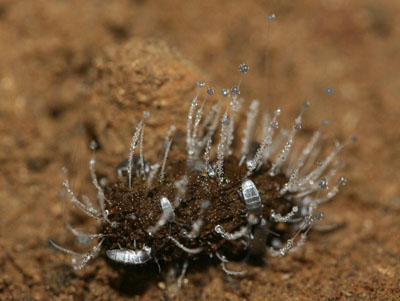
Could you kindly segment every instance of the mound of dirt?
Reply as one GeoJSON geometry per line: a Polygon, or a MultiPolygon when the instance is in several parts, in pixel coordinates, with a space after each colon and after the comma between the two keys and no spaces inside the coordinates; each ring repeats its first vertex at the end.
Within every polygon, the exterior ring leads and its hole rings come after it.
{"type": "MultiPolygon", "coordinates": [[[[164,3],[148,1],[89,1],[3,0],[0,6],[0,300],[170,300],[281,300],[400,299],[400,245],[397,239],[400,228],[400,155],[400,83],[399,52],[400,5],[399,1],[278,1],[273,3],[262,1],[185,1],[171,0],[164,3]],[[315,129],[323,118],[330,118],[329,136],[335,136],[342,141],[352,135],[359,135],[359,143],[344,151],[343,157],[347,164],[343,171],[349,181],[346,189],[324,208],[326,224],[340,223],[345,226],[329,234],[312,233],[302,252],[284,258],[268,259],[264,266],[246,266],[248,277],[228,278],[218,266],[199,264],[190,265],[183,288],[178,290],[175,282],[158,274],[156,266],[146,267],[154,272],[150,279],[144,279],[142,268],[134,269],[122,277],[101,258],[96,259],[81,271],[73,271],[64,255],[49,247],[48,238],[78,251],[72,236],[67,234],[63,222],[64,218],[86,231],[96,231],[96,225],[64,204],[60,166],[67,166],[74,191],[94,197],[87,169],[89,156],[88,144],[93,138],[99,142],[98,158],[100,174],[109,172],[108,166],[115,166],[125,157],[132,134],[144,111],[150,112],[145,140],[161,144],[172,122],[180,129],[184,128],[188,104],[193,95],[196,80],[202,79],[216,83],[217,87],[231,87],[238,82],[237,66],[244,61],[250,65],[250,71],[242,81],[241,92],[249,102],[255,96],[271,111],[279,105],[283,110],[281,125],[290,125],[303,100],[311,100],[312,106],[305,116],[304,131],[315,129]],[[267,22],[266,16],[274,11],[277,17],[273,22],[267,22]],[[324,92],[329,86],[335,92],[328,97],[324,92]]],[[[146,145],[150,153],[156,148],[146,145]]]]}

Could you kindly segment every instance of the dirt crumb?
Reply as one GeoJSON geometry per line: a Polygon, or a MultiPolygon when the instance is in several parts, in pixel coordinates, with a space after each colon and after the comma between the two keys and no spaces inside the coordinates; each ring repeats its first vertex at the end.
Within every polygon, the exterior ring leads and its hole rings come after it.
{"type": "Polygon", "coordinates": [[[0,7],[0,300],[322,300],[400,300],[400,246],[398,242],[400,205],[400,123],[399,18],[400,2],[391,0],[317,1],[152,1],[89,1],[2,0],[0,7]],[[251,66],[240,87],[246,106],[254,98],[259,99],[262,108],[272,112],[277,106],[283,110],[280,126],[290,127],[301,103],[309,99],[311,106],[304,118],[303,130],[308,133],[319,127],[321,119],[330,119],[325,135],[343,141],[352,135],[359,136],[359,143],[343,152],[345,166],[342,172],[348,180],[346,187],[332,202],[323,207],[326,225],[339,224],[345,225],[329,233],[313,232],[302,252],[282,258],[269,258],[264,265],[247,266],[249,277],[242,279],[227,277],[216,264],[192,264],[180,290],[171,279],[161,277],[156,265],[149,267],[152,276],[149,280],[139,267],[122,275],[99,257],[80,271],[74,271],[65,256],[49,246],[49,238],[73,250],[81,250],[64,226],[65,220],[88,232],[96,230],[98,225],[69,209],[62,188],[61,166],[67,166],[74,192],[95,198],[88,172],[90,153],[88,145],[91,140],[98,141],[98,174],[105,176],[124,159],[135,128],[145,110],[151,114],[146,127],[145,151],[151,153],[161,145],[172,122],[177,126],[177,143],[183,142],[186,113],[198,80],[205,80],[219,92],[238,83],[237,66],[244,61],[251,66]],[[268,23],[265,16],[276,13],[275,21],[268,23]],[[333,95],[325,94],[326,88],[333,88],[333,95]]]}

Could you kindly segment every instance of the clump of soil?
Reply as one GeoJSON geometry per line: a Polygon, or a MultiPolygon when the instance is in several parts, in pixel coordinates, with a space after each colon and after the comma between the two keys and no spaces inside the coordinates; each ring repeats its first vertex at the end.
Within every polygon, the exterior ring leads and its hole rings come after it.
{"type": "MultiPolygon", "coordinates": [[[[110,214],[110,222],[116,222],[116,226],[105,223],[101,232],[107,235],[104,242],[105,249],[116,249],[120,247],[130,249],[140,249],[144,246],[151,247],[154,258],[165,262],[180,261],[188,257],[196,258],[198,254],[214,255],[220,248],[227,250],[232,254],[244,253],[246,249],[243,244],[226,240],[214,230],[219,224],[227,233],[232,233],[248,225],[247,217],[248,213],[242,196],[237,192],[241,190],[242,181],[246,176],[247,170],[244,165],[238,166],[239,160],[232,156],[226,160],[224,166],[226,181],[219,183],[216,178],[212,178],[202,171],[195,170],[187,166],[185,161],[175,161],[169,162],[164,181],[160,182],[158,178],[153,181],[153,185],[150,188],[140,174],[133,179],[131,189],[127,185],[126,179],[106,187],[107,198],[111,202],[106,204],[106,208],[110,214]],[[150,229],[156,225],[162,214],[160,203],[161,197],[166,197],[174,207],[175,222],[160,227],[155,233],[149,234],[150,229]],[[185,246],[192,249],[203,249],[193,255],[185,252],[169,239],[169,236],[174,237],[185,246]],[[200,218],[204,221],[199,232],[192,238],[186,236],[191,232],[194,222],[200,218]],[[179,192],[174,184],[182,179],[187,176],[187,183],[184,195],[179,196],[179,192]],[[204,208],[204,202],[208,203],[204,208]]],[[[285,176],[270,177],[264,167],[251,178],[261,194],[262,216],[266,221],[270,231],[277,231],[277,225],[269,221],[271,209],[283,215],[287,214],[296,203],[279,194],[279,190],[287,181],[285,176]]],[[[281,227],[281,240],[290,235],[290,228],[286,226],[286,231],[281,227]]],[[[252,243],[249,239],[248,244],[252,243]]]]}
{"type": "MultiPolygon", "coordinates": [[[[400,246],[398,242],[400,203],[399,177],[400,161],[400,102],[398,56],[400,45],[398,37],[400,2],[391,0],[317,1],[246,1],[164,1],[50,1],[44,0],[26,1],[3,0],[0,6],[0,300],[94,300],[98,299],[139,300],[224,300],[309,299],[391,300],[400,298],[400,246]],[[87,169],[89,157],[88,144],[96,136],[102,148],[98,153],[101,172],[108,171],[103,167],[114,166],[127,157],[125,153],[135,126],[144,110],[150,111],[157,125],[146,131],[147,141],[158,141],[150,135],[160,137],[160,146],[173,118],[178,129],[184,126],[188,100],[198,76],[188,76],[186,81],[175,80],[166,96],[149,97],[136,108],[134,100],[122,111],[117,86],[102,89],[101,85],[114,78],[101,77],[96,70],[105,59],[103,53],[108,46],[122,56],[115,61],[123,60],[122,47],[132,39],[151,37],[167,41],[224,87],[238,83],[235,77],[237,65],[245,60],[250,66],[250,72],[241,85],[242,95],[249,99],[256,97],[271,110],[278,106],[283,109],[282,122],[293,120],[294,112],[305,99],[312,101],[312,113],[307,113],[305,128],[316,128],[322,118],[331,118],[331,132],[342,141],[354,133],[360,137],[358,145],[344,152],[348,184],[345,191],[323,209],[327,225],[341,223],[345,226],[329,234],[311,233],[305,250],[293,256],[269,260],[265,266],[248,267],[249,277],[238,279],[227,278],[218,267],[191,265],[182,289],[171,292],[162,278],[152,277],[152,281],[136,281],[144,270],[131,270],[121,277],[101,259],[95,260],[82,271],[74,272],[64,256],[48,246],[48,238],[79,251],[71,236],[67,236],[62,221],[66,218],[75,226],[93,232],[98,228],[80,215],[66,215],[60,192],[62,178],[60,167],[66,164],[73,179],[71,183],[76,193],[87,193],[91,190],[87,169]],[[167,99],[168,114],[149,105],[158,98],[167,99]],[[273,12],[277,18],[268,27],[265,16],[273,12]],[[332,86],[335,92],[329,99],[322,92],[332,86]],[[173,87],[180,87],[184,95],[177,94],[173,87]],[[112,155],[110,145],[118,146],[112,155]],[[109,154],[100,160],[102,150],[109,154]]],[[[128,85],[135,80],[122,72],[118,83],[126,91],[141,91],[128,85]]],[[[163,71],[170,76],[191,72],[185,64],[163,71]]],[[[134,70],[128,59],[123,70],[134,70]]],[[[136,73],[145,87],[145,77],[136,73]]],[[[157,266],[152,266],[154,275],[158,275],[157,266]]],[[[169,84],[157,80],[165,89],[169,84]]],[[[145,96],[156,91],[148,88],[145,96]]]]}
{"type": "Polygon", "coordinates": [[[91,80],[93,84],[90,95],[90,104],[88,113],[84,121],[89,134],[97,143],[101,151],[98,156],[100,167],[106,172],[110,172],[110,165],[115,167],[126,157],[129,144],[135,129],[144,112],[150,112],[150,117],[146,122],[145,143],[151,141],[151,143],[145,144],[146,157],[155,156],[154,147],[159,142],[160,148],[169,128],[172,123],[166,122],[166,113],[174,115],[174,123],[178,125],[184,124],[185,115],[177,113],[187,106],[194,94],[195,83],[199,76],[195,68],[176,51],[167,46],[164,41],[134,39],[123,44],[110,46],[105,49],[103,55],[96,59],[91,80]]]}

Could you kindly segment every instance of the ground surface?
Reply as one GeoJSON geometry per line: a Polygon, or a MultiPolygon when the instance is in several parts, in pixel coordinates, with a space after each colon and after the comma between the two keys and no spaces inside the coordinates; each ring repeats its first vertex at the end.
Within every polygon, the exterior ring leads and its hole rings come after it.
{"type": "MultiPolygon", "coordinates": [[[[0,299],[31,300],[108,300],[166,300],[170,297],[183,300],[348,299],[374,299],[391,300],[400,299],[400,172],[400,60],[398,55],[400,48],[400,2],[396,1],[206,1],[89,1],[1,0],[0,9],[0,299]],[[359,143],[344,151],[348,186],[325,210],[326,223],[344,222],[346,226],[330,234],[313,233],[303,251],[293,256],[269,260],[264,267],[247,267],[250,276],[240,279],[228,279],[217,266],[190,268],[183,290],[165,289],[160,277],[138,281],[128,277],[122,280],[100,257],[82,271],[74,272],[67,263],[66,258],[49,247],[47,239],[52,238],[66,245],[73,243],[62,227],[66,209],[60,195],[62,178],[59,167],[69,166],[75,190],[83,193],[91,190],[86,170],[88,154],[86,144],[95,135],[104,144],[99,153],[100,170],[106,174],[108,164],[118,164],[120,154],[124,154],[132,131],[143,110],[150,110],[152,117],[146,134],[149,141],[164,136],[171,121],[182,128],[194,81],[203,73],[220,88],[233,85],[238,79],[237,64],[247,61],[252,68],[242,85],[242,95],[249,99],[257,96],[267,109],[280,105],[284,112],[282,122],[292,120],[299,104],[308,99],[314,104],[306,118],[309,128],[315,128],[321,118],[331,119],[330,131],[341,140],[355,134],[359,136],[359,143]],[[162,39],[179,52],[171,51],[162,43],[138,40],[125,44],[133,38],[162,39]],[[268,26],[265,16],[276,12],[277,19],[268,26]],[[335,93],[328,98],[324,93],[326,87],[333,87],[335,93]],[[135,65],[130,58],[135,52],[139,58],[135,65]]],[[[68,218],[93,230],[93,226],[84,218],[69,214],[68,218]]]]}

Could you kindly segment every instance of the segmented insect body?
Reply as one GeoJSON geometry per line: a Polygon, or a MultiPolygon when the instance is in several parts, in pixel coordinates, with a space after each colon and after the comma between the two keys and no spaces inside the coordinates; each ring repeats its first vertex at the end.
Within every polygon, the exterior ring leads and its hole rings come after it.
{"type": "Polygon", "coordinates": [[[175,220],[175,215],[174,210],[170,202],[167,197],[162,197],[160,201],[160,203],[163,213],[163,215],[168,222],[174,222],[175,220]]]}
{"type": "MultiPolygon", "coordinates": [[[[304,105],[291,130],[281,132],[275,143],[273,137],[278,127],[278,116],[282,113],[278,107],[270,120],[264,113],[261,142],[256,150],[251,151],[255,121],[248,119],[242,140],[242,147],[238,150],[240,159],[236,157],[234,140],[236,136],[235,117],[242,107],[243,100],[239,100],[239,84],[235,89],[222,91],[222,97],[229,100],[225,110],[221,110],[221,102],[206,113],[205,101],[214,94],[214,88],[207,88],[205,93],[201,93],[206,84],[200,81],[197,85],[197,92],[190,105],[187,124],[186,147],[187,160],[169,158],[174,127],[171,128],[163,144],[164,154],[162,161],[153,163],[144,155],[143,141],[145,120],[150,114],[146,112],[136,129],[130,145],[128,157],[117,169],[118,179],[105,187],[100,186],[95,174],[95,157],[90,160],[90,170],[98,198],[98,209],[86,198],[81,202],[73,192],[65,175],[64,183],[72,203],[85,214],[101,223],[99,234],[86,234],[69,227],[80,241],[90,241],[97,238],[102,239],[95,252],[80,254],[65,249],[53,243],[55,247],[62,251],[84,259],[77,263],[72,262],[75,268],[82,268],[88,260],[98,255],[100,247],[106,249],[106,256],[114,262],[126,264],[143,264],[151,260],[167,262],[198,258],[202,254],[219,257],[224,272],[238,276],[241,272],[230,271],[226,266],[228,259],[223,253],[244,254],[249,253],[262,257],[267,249],[270,256],[283,256],[303,245],[314,222],[323,216],[317,212],[318,206],[332,198],[347,181],[343,178],[330,190],[328,185],[336,173],[338,165],[333,164],[335,157],[346,143],[335,146],[322,163],[316,160],[320,151],[320,146],[316,147],[322,129],[316,132],[304,149],[291,156],[296,134],[301,129],[302,115],[309,104],[304,105]],[[134,155],[138,144],[139,156],[134,155]],[[201,94],[205,94],[200,106],[201,94]],[[279,238],[275,232],[279,231],[279,238]]],[[[255,119],[258,102],[253,102],[247,115],[249,119],[255,119]]],[[[249,72],[248,64],[240,64],[239,70],[242,74],[249,72]]]]}
{"type": "Polygon", "coordinates": [[[118,249],[108,250],[106,251],[106,255],[112,260],[119,263],[128,264],[143,264],[147,262],[152,259],[151,252],[151,248],[146,246],[145,246],[140,250],[136,250],[118,249]]]}
{"type": "Polygon", "coordinates": [[[262,213],[262,206],[260,197],[257,189],[254,183],[249,179],[244,179],[242,182],[242,191],[244,200],[246,204],[247,213],[248,215],[248,219],[249,223],[253,225],[257,224],[261,221],[262,213]]]}

